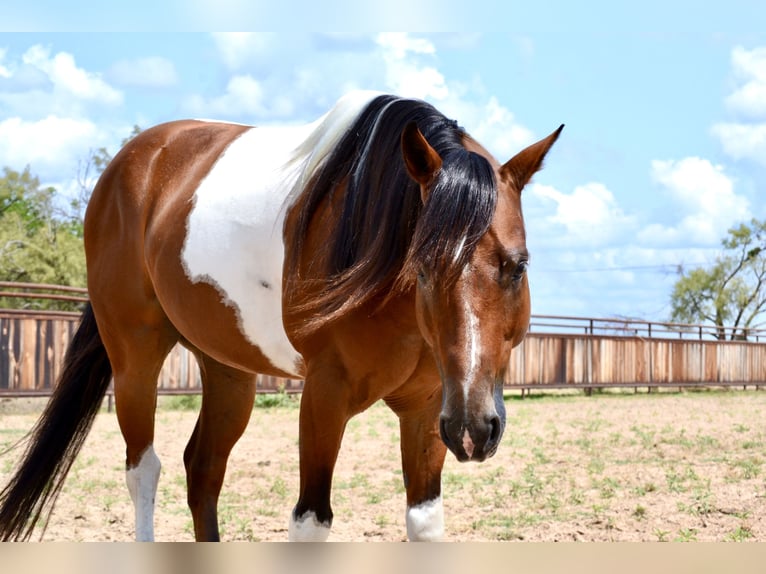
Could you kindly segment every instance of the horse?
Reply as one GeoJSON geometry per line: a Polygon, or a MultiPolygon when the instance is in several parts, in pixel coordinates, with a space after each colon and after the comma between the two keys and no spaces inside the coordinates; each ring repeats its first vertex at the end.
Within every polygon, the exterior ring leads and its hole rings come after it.
{"type": "Polygon", "coordinates": [[[0,540],[28,540],[41,519],[45,527],[72,463],[84,442],[111,382],[117,418],[126,446],[126,482],[135,509],[135,540],[154,540],[154,505],[161,465],[153,447],[158,373],[170,349],[180,342],[195,354],[202,378],[201,410],[184,453],[188,500],[197,541],[219,541],[217,506],[230,451],[245,430],[253,407],[257,373],[304,379],[299,415],[299,494],[289,518],[288,540],[322,541],[328,538],[333,518],[330,499],[333,472],[347,421],[382,399],[399,418],[403,478],[406,492],[406,529],[408,540],[440,540],[445,533],[440,478],[447,449],[460,461],[484,461],[496,452],[505,428],[503,381],[511,350],[525,337],[530,315],[527,248],[520,193],[541,165],[564,125],[502,164],[455,122],[424,101],[377,93],[355,92],[344,96],[319,120],[305,125],[255,127],[218,121],[178,120],[146,129],[127,143],[107,166],[94,189],[83,220],[89,299],[67,352],[55,390],[29,437],[20,463],[0,495],[0,540]]]}

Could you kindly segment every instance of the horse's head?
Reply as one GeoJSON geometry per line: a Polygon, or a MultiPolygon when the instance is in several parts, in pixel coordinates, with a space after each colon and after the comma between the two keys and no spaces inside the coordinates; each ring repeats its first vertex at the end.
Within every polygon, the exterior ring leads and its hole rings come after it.
{"type": "Polygon", "coordinates": [[[426,220],[418,229],[411,252],[430,252],[430,256],[416,256],[413,272],[417,274],[416,312],[421,333],[432,350],[442,379],[443,393],[440,427],[442,439],[460,461],[481,461],[495,453],[505,427],[503,383],[512,348],[520,343],[527,331],[530,314],[530,299],[527,272],[529,259],[520,200],[521,190],[541,167],[544,157],[557,138],[563,126],[546,138],[530,146],[502,165],[472,139],[464,136],[465,149],[440,157],[413,123],[402,133],[402,150],[408,173],[419,184],[424,205],[422,218],[426,220]]]}

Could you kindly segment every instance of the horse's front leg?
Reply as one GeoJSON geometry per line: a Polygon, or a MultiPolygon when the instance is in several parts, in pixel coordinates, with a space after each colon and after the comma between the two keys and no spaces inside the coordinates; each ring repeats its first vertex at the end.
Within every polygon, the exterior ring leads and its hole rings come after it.
{"type": "Polygon", "coordinates": [[[439,428],[439,414],[441,407],[441,385],[426,386],[422,381],[408,385],[410,389],[405,388],[399,393],[386,399],[387,404],[399,416],[403,475],[407,498],[406,522],[408,539],[412,541],[440,541],[444,533],[444,523],[441,493],[441,475],[446,453],[446,447],[440,437],[439,428]]]}
{"type": "Polygon", "coordinates": [[[289,541],[325,542],[329,535],[333,517],[330,500],[333,473],[346,424],[350,417],[345,387],[341,381],[336,380],[331,384],[324,385],[324,379],[307,375],[301,400],[299,435],[300,477],[300,488],[299,499],[291,514],[289,529],[289,541]]]}

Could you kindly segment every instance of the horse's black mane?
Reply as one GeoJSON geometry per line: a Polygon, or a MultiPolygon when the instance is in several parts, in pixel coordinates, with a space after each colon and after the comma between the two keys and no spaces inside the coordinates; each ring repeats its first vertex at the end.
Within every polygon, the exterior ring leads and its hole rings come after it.
{"type": "Polygon", "coordinates": [[[288,281],[301,281],[298,270],[302,247],[316,210],[328,198],[335,207],[325,247],[327,268],[320,271],[324,279],[320,296],[302,304],[314,319],[305,329],[310,331],[377,297],[384,298],[411,287],[418,272],[426,271],[437,285],[446,286],[455,281],[470,257],[479,239],[487,230],[494,214],[497,193],[493,170],[486,158],[463,148],[465,132],[453,121],[425,102],[384,95],[372,100],[349,127],[338,143],[310,180],[302,198],[296,226],[287,237],[295,246],[286,267],[288,281]],[[402,156],[401,135],[405,125],[414,122],[444,161],[424,206],[418,185],[408,176],[402,156]],[[334,197],[333,193],[343,193],[342,197],[334,197]]]}

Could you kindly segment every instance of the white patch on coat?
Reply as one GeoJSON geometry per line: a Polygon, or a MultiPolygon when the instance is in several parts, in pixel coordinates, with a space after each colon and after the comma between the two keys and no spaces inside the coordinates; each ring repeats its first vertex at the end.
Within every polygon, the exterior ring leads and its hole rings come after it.
{"type": "Polygon", "coordinates": [[[343,99],[327,114],[312,124],[282,127],[261,127],[248,130],[231,143],[196,190],[187,224],[187,234],[181,256],[185,271],[192,282],[207,282],[218,290],[224,303],[236,311],[240,330],[248,342],[257,347],[275,367],[297,376],[296,365],[300,363],[300,357],[287,338],[282,321],[282,274],[284,258],[283,227],[285,213],[292,200],[291,193],[299,193],[310,175],[331,151],[374,94],[362,91],[343,99]]]}
{"type": "Polygon", "coordinates": [[[325,542],[329,536],[331,528],[330,523],[320,522],[313,511],[309,511],[297,519],[291,514],[288,532],[288,539],[292,542],[325,542]]]}
{"type": "Polygon", "coordinates": [[[407,534],[410,541],[438,541],[442,540],[444,532],[444,521],[443,508],[441,496],[434,498],[434,499],[412,507],[408,507],[406,515],[407,534]]]}
{"type": "Polygon", "coordinates": [[[134,505],[135,513],[135,539],[140,542],[144,541],[149,542],[154,540],[153,520],[156,494],[161,467],[161,463],[151,444],[142,454],[138,465],[126,471],[126,480],[129,492],[134,505]]]}

